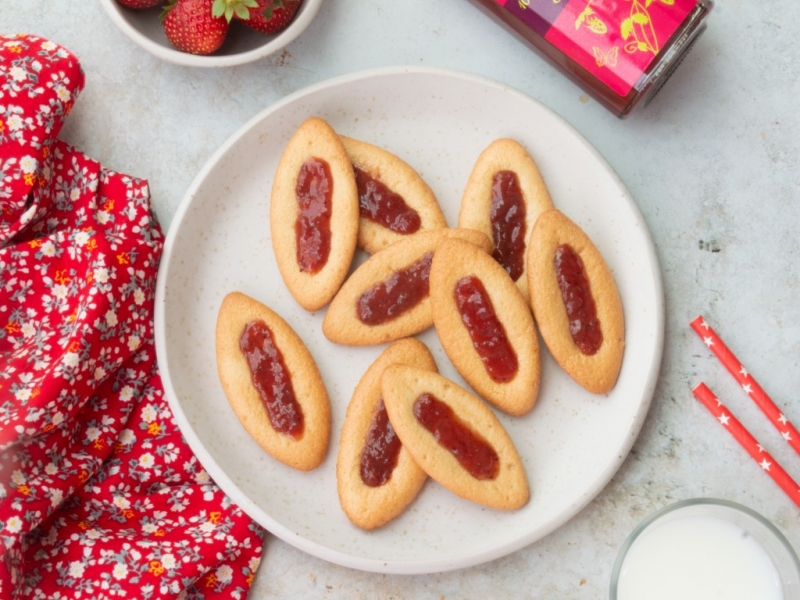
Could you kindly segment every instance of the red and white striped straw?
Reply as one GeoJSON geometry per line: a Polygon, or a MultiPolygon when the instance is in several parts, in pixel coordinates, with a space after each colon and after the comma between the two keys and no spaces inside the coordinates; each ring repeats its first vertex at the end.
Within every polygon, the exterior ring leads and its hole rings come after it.
{"type": "Polygon", "coordinates": [[[730,350],[701,315],[690,323],[693,329],[739,383],[744,391],[756,404],[778,430],[783,438],[796,452],[800,455],[800,433],[775,404],[769,396],[730,350]]]}
{"type": "Polygon", "coordinates": [[[704,383],[700,383],[692,390],[695,396],[733,436],[759,465],[784,491],[799,508],[800,506],[800,487],[791,477],[722,403],[704,383]]]}

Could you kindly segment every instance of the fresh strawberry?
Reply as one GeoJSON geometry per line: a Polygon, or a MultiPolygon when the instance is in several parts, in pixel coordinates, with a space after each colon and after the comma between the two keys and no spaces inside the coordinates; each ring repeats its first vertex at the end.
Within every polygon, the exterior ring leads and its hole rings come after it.
{"type": "Polygon", "coordinates": [[[136,9],[144,9],[153,7],[163,2],[163,0],[117,0],[118,3],[123,5],[129,8],[136,9]]]}
{"type": "Polygon", "coordinates": [[[162,25],[167,38],[174,47],[184,52],[202,55],[210,54],[219,48],[224,41],[229,27],[229,22],[225,18],[212,15],[212,6],[215,0],[171,0],[162,14],[162,25]]]}
{"type": "Polygon", "coordinates": [[[249,8],[249,18],[242,18],[236,15],[244,25],[261,33],[267,34],[279,32],[287,27],[291,22],[295,16],[303,0],[256,0],[258,6],[249,8]]]}

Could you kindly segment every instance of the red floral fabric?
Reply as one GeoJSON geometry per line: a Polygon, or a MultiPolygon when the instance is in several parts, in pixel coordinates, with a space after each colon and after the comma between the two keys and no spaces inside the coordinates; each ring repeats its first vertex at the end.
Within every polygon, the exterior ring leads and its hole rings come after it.
{"type": "Polygon", "coordinates": [[[88,598],[245,598],[261,557],[261,529],[228,499],[204,471],[177,429],[164,395],[155,356],[152,315],[156,275],[163,235],[150,207],[148,182],[110,170],[56,138],[85,81],[78,60],[67,50],[47,40],[30,36],[0,37],[0,597],[41,599],[88,598]]]}

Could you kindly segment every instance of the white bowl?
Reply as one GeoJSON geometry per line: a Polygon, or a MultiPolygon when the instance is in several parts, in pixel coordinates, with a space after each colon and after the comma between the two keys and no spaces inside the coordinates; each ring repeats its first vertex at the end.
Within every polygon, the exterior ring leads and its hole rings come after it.
{"type": "Polygon", "coordinates": [[[262,34],[243,26],[236,27],[236,31],[230,32],[221,48],[211,55],[200,56],[179,51],[170,44],[163,31],[159,16],[162,9],[161,5],[148,9],[138,10],[130,9],[120,4],[115,0],[101,0],[101,4],[115,25],[130,39],[145,50],[164,60],[181,65],[203,67],[224,67],[238,65],[258,60],[282,49],[304,31],[315,17],[323,0],[304,0],[291,24],[285,30],[273,35],[262,34]]]}
{"type": "Polygon", "coordinates": [[[637,526],[623,545],[613,569],[609,594],[609,600],[678,598],[684,600],[722,598],[733,600],[742,598],[764,600],[800,600],[800,561],[788,540],[769,520],[749,508],[729,501],[711,498],[697,498],[674,503],[654,513],[637,526]]]}

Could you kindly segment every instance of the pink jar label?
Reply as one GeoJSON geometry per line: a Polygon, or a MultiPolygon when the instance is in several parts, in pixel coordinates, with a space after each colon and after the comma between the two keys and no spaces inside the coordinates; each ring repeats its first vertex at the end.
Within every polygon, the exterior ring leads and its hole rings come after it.
{"type": "Polygon", "coordinates": [[[698,4],[698,0],[495,0],[567,56],[583,67],[620,96],[626,96],[656,57],[663,46],[678,29],[688,15],[698,4]]]}

